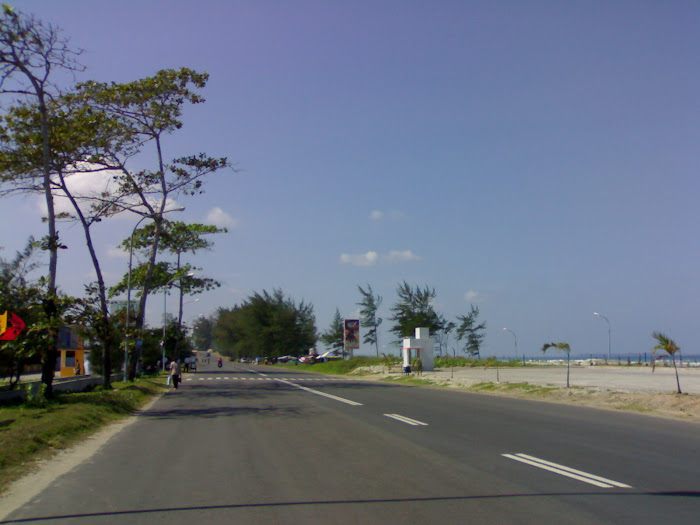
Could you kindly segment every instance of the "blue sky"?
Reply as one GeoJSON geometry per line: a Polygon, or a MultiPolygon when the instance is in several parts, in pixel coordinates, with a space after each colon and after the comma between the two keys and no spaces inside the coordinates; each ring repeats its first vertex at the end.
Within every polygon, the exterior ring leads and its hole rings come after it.
{"type": "MultiPolygon", "coordinates": [[[[118,2],[17,0],[9,4],[61,27],[76,47],[84,48],[85,79],[124,82],[183,66],[210,73],[204,104],[186,109],[184,128],[165,141],[167,156],[200,152],[229,157],[241,171],[212,176],[205,196],[177,201],[188,209],[177,217],[187,221],[215,220],[231,230],[215,239],[215,250],[191,260],[224,285],[186,307],[186,320],[241,301],[251,292],[279,288],[314,305],[319,331],[326,330],[337,307],[346,318],[357,315],[358,285],[370,284],[385,299],[379,315],[387,319],[400,281],[437,289],[436,308],[451,320],[476,304],[488,326],[484,355],[513,355],[513,339],[502,327],[515,331],[520,352],[536,356],[545,341],[569,341],[574,354],[607,353],[607,326],[593,311],[611,319],[613,353],[649,353],[653,329],[669,332],[686,354],[700,354],[698,255],[700,139],[700,4],[694,1],[325,1],[122,1],[118,2]]],[[[0,222],[13,228],[0,236],[5,258],[23,246],[28,235],[45,235],[36,198],[2,199],[0,222]]],[[[60,253],[59,282],[66,292],[79,294],[92,272],[78,229],[64,225],[60,230],[70,249],[60,253]]],[[[129,235],[137,219],[124,217],[101,225],[99,246],[110,279],[116,280],[126,269],[126,257],[114,255],[114,246],[129,235]]],[[[152,324],[160,323],[162,299],[150,299],[147,312],[152,324]]],[[[381,344],[393,338],[382,333],[381,344]]]]}

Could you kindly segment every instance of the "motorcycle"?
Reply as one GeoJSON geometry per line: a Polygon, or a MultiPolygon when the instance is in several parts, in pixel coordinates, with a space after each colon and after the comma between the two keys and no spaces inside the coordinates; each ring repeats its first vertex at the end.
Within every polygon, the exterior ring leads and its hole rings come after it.
{"type": "Polygon", "coordinates": [[[222,368],[223,364],[221,359],[219,359],[218,362],[218,367],[221,368],[222,368]]]}

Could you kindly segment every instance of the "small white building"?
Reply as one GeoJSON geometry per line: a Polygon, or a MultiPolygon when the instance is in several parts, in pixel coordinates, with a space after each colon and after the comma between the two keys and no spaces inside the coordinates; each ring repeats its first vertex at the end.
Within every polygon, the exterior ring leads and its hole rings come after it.
{"type": "Polygon", "coordinates": [[[405,338],[403,341],[403,364],[404,368],[410,366],[412,359],[418,357],[421,359],[424,371],[434,371],[434,342],[430,337],[429,328],[415,328],[415,338],[405,338]]]}

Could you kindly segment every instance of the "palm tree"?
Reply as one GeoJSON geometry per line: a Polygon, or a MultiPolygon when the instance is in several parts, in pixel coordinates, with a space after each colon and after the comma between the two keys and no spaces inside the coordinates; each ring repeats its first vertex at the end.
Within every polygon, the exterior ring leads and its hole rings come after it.
{"type": "Polygon", "coordinates": [[[542,352],[545,353],[548,348],[553,347],[559,350],[567,352],[567,388],[570,388],[570,384],[569,380],[570,376],[570,345],[564,341],[559,343],[545,343],[542,348],[542,352]]]}
{"type": "Polygon", "coordinates": [[[659,332],[653,332],[652,337],[657,340],[657,345],[652,348],[652,357],[654,357],[657,351],[664,351],[671,356],[676,376],[677,384],[677,394],[682,394],[679,380],[678,371],[676,366],[675,355],[680,349],[673,339],[659,332]]]}

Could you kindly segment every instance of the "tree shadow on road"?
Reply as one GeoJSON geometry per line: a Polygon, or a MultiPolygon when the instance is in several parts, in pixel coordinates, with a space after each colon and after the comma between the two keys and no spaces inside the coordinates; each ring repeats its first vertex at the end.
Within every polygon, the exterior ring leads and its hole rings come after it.
{"type": "Polygon", "coordinates": [[[302,410],[294,407],[274,407],[274,406],[262,407],[238,406],[240,407],[224,406],[196,407],[178,407],[160,410],[150,410],[140,415],[149,419],[170,420],[188,418],[211,418],[245,416],[259,416],[264,417],[273,416],[277,417],[284,416],[291,416],[298,417],[302,415],[302,410]]]}
{"type": "Polygon", "coordinates": [[[501,500],[524,498],[580,497],[633,498],[645,497],[662,498],[700,498],[700,491],[670,491],[668,492],[583,492],[537,493],[486,495],[448,496],[408,498],[328,500],[315,500],[284,502],[269,502],[238,504],[210,505],[161,508],[70,514],[13,519],[0,521],[0,525],[22,523],[63,520],[93,519],[97,517],[151,515],[158,513],[171,513],[196,511],[229,510],[259,508],[289,508],[305,506],[364,505],[371,505],[417,503],[501,500]]]}

